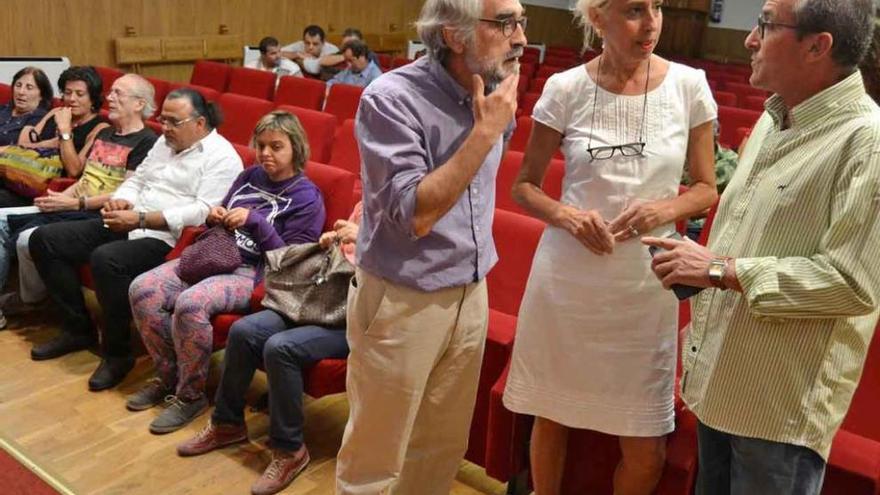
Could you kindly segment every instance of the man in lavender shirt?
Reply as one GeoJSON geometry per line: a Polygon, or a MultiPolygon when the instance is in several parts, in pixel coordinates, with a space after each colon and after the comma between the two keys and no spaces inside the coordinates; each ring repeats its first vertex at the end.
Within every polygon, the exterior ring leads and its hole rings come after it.
{"type": "Polygon", "coordinates": [[[362,160],[364,214],[358,238],[358,269],[349,291],[347,336],[350,347],[347,382],[351,408],[337,464],[337,494],[447,494],[466,448],[486,334],[488,309],[485,276],[497,259],[491,234],[496,172],[513,125],[517,94],[518,59],[526,42],[524,11],[518,0],[427,0],[416,27],[430,55],[378,78],[363,92],[356,125],[362,160]]]}

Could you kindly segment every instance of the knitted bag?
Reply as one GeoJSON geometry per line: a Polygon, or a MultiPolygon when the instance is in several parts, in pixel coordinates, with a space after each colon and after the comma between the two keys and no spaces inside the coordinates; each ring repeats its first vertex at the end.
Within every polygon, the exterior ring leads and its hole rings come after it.
{"type": "Polygon", "coordinates": [[[231,273],[243,263],[242,258],[233,233],[229,232],[221,224],[210,228],[198,236],[194,243],[184,249],[180,256],[176,271],[181,280],[193,285],[210,276],[231,273]]]}

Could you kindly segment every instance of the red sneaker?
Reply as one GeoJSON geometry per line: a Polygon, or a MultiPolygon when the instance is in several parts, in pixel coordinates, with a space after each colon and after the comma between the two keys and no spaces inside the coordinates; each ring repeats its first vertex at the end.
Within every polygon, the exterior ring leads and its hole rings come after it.
{"type": "Polygon", "coordinates": [[[181,456],[193,456],[200,455],[225,446],[246,441],[248,440],[246,425],[236,425],[216,424],[209,422],[196,436],[184,442],[177,447],[177,453],[181,456]]]}
{"type": "Polygon", "coordinates": [[[294,452],[285,451],[274,449],[272,460],[259,479],[253,484],[251,489],[252,495],[272,495],[286,488],[306,467],[310,461],[309,454],[304,444],[300,449],[294,452]]]}

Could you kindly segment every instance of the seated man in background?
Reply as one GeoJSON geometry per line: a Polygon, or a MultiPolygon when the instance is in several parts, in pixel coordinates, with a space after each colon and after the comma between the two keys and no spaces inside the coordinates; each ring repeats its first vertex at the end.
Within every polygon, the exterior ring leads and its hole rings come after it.
{"type": "MultiPolygon", "coordinates": [[[[101,217],[98,211],[125,179],[129,177],[146,156],[157,140],[156,134],[143,122],[155,112],[154,89],[150,82],[138,75],[127,74],[115,80],[107,97],[111,127],[100,130],[86,159],[82,177],[62,192],[48,190],[46,195],[35,198],[34,205],[39,213],[15,214],[0,218],[0,287],[5,286],[13,249],[13,239],[19,262],[19,283],[22,291],[0,295],[2,310],[22,308],[24,303],[37,303],[46,297],[46,289],[36,270],[28,250],[29,237],[37,227],[62,221],[79,220],[101,217]]],[[[0,311],[0,323],[5,324],[5,319],[0,311]]]]}
{"type": "Polygon", "coordinates": [[[270,36],[262,39],[259,43],[259,47],[260,55],[259,59],[245,65],[245,67],[260,70],[274,72],[278,77],[285,76],[295,76],[302,77],[302,72],[299,66],[288,59],[281,56],[281,50],[279,41],[275,38],[270,36]]]}
{"type": "MultiPolygon", "coordinates": [[[[716,186],[719,196],[723,193],[733,174],[736,168],[738,160],[737,152],[721,145],[719,141],[720,131],[720,123],[716,119],[713,124],[716,186]]],[[[687,236],[696,242],[699,238],[706,219],[707,210],[702,216],[689,219],[687,223],[687,236]]],[[[686,165],[682,179],[681,184],[686,185],[691,183],[691,179],[686,165]]]]}
{"type": "Polygon", "coordinates": [[[310,25],[305,28],[303,34],[303,40],[282,47],[282,56],[286,57],[299,64],[305,73],[317,76],[321,74],[323,67],[331,67],[339,63],[339,62],[327,56],[338,54],[339,50],[335,45],[325,41],[325,32],[320,26],[310,25]]]}
{"type": "Polygon", "coordinates": [[[366,44],[362,41],[354,39],[348,42],[343,47],[343,56],[348,68],[338,73],[331,79],[327,83],[327,88],[328,94],[332,85],[338,83],[352,85],[362,87],[366,87],[375,79],[382,75],[382,71],[376,63],[370,61],[367,57],[369,50],[366,44]]]}
{"type": "Polygon", "coordinates": [[[89,380],[89,389],[95,391],[111,388],[121,382],[134,365],[130,339],[132,315],[128,299],[129,285],[136,276],[161,264],[185,227],[203,224],[210,208],[219,204],[235,178],[242,170],[242,162],[232,145],[215,131],[220,122],[218,111],[197,92],[189,88],[179,88],[168,94],[159,119],[163,133],[135,173],[120,186],[101,210],[102,218],[58,223],[41,227],[32,234],[29,248],[40,275],[64,319],[60,334],[50,342],[33,347],[31,354],[33,360],[50,359],[90,347],[95,341],[92,326],[81,289],[79,266],[89,262],[94,282],[94,289],[103,313],[102,362],[89,380]]]}
{"type": "MultiPolygon", "coordinates": [[[[341,46],[343,47],[351,41],[356,40],[366,43],[362,32],[358,28],[349,27],[344,30],[341,42],[341,46]]],[[[346,61],[341,52],[335,55],[329,55],[324,59],[328,64],[337,65],[346,61]]],[[[377,56],[373,51],[368,49],[367,54],[367,59],[379,66],[381,65],[377,56]]]]}

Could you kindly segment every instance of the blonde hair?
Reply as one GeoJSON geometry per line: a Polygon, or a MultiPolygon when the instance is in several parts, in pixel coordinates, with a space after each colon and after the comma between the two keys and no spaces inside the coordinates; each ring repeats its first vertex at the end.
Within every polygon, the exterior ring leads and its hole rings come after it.
{"type": "Polygon", "coordinates": [[[590,50],[599,36],[589,17],[589,9],[593,8],[598,9],[604,9],[611,0],[578,0],[574,10],[575,23],[584,30],[583,51],[590,50]]]}
{"type": "Polygon", "coordinates": [[[301,172],[304,168],[308,160],[310,154],[310,150],[306,134],[300,122],[296,116],[288,112],[284,111],[276,110],[262,117],[255,127],[252,140],[252,145],[255,149],[257,137],[264,132],[269,131],[278,131],[287,135],[290,141],[293,151],[293,164],[295,173],[301,172]]]}

